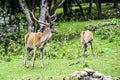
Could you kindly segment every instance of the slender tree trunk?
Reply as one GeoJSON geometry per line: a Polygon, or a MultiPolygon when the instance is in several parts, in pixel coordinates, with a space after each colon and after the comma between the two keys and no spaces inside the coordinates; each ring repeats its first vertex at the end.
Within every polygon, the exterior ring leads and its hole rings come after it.
{"type": "MultiPolygon", "coordinates": [[[[41,5],[40,16],[39,21],[41,21],[45,22],[46,19],[45,19],[47,7],[47,1],[45,0],[41,0],[41,4],[40,7],[41,5]]],[[[38,32],[42,30],[44,26],[44,25],[39,23],[40,27],[38,30],[38,32]]]]}
{"type": "Polygon", "coordinates": [[[71,1],[72,0],[68,1],[68,5],[69,11],[69,15],[70,17],[73,13],[72,12],[72,8],[71,1]]]}
{"type": "Polygon", "coordinates": [[[118,0],[114,0],[114,3],[113,8],[118,8],[118,0]]]}
{"type": "Polygon", "coordinates": [[[69,15],[68,14],[68,3],[67,5],[68,1],[69,0],[65,0],[65,2],[63,4],[63,11],[65,16],[69,15]]]}
{"type": "Polygon", "coordinates": [[[86,20],[84,14],[83,9],[81,5],[78,0],[75,0],[75,1],[79,7],[80,9],[81,15],[83,16],[84,20],[86,20]]]}
{"type": "Polygon", "coordinates": [[[28,8],[27,9],[26,5],[23,4],[26,4],[25,0],[19,0],[20,5],[24,13],[28,23],[28,32],[33,32],[34,30],[33,22],[30,15],[28,8]]]}
{"type": "Polygon", "coordinates": [[[99,19],[103,16],[102,15],[101,2],[99,0],[95,0],[96,5],[98,12],[98,17],[99,19]]]}
{"type": "Polygon", "coordinates": [[[88,15],[91,14],[92,10],[92,6],[93,0],[90,0],[89,4],[88,15]]]}

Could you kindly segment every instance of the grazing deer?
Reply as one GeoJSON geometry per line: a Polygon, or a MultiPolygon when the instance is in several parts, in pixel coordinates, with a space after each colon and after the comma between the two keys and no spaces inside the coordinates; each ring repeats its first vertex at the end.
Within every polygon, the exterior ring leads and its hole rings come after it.
{"type": "Polygon", "coordinates": [[[26,50],[24,59],[24,63],[25,67],[28,67],[28,55],[31,50],[32,47],[34,50],[33,60],[32,67],[34,70],[34,66],[36,57],[36,52],[39,47],[41,52],[40,56],[41,60],[41,64],[42,68],[44,68],[43,57],[43,50],[45,45],[50,38],[51,38],[52,34],[52,33],[56,33],[57,34],[58,33],[56,29],[54,29],[53,24],[55,22],[56,18],[56,13],[54,13],[51,17],[48,12],[48,16],[50,19],[49,23],[47,22],[43,23],[45,22],[40,22],[40,21],[36,19],[33,13],[34,12],[31,12],[33,19],[39,23],[46,25],[45,26],[43,30],[43,32],[39,32],[33,33],[35,32],[30,32],[25,35],[25,50],[26,50]],[[53,19],[54,17],[54,21],[53,19]]]}
{"type": "Polygon", "coordinates": [[[90,43],[92,52],[93,56],[94,55],[92,43],[93,39],[93,35],[91,31],[87,30],[85,30],[80,33],[81,37],[81,41],[82,49],[82,56],[86,55],[85,54],[85,51],[87,51],[87,44],[90,43]]]}

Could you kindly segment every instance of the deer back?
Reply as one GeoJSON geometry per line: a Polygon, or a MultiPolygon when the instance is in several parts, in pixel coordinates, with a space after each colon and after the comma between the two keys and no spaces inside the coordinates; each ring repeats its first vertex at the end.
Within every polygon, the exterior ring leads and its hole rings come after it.
{"type": "Polygon", "coordinates": [[[26,34],[25,37],[25,42],[26,46],[30,47],[31,48],[36,47],[34,46],[39,46],[39,44],[41,40],[41,33],[36,33],[30,32],[26,34]]]}
{"type": "Polygon", "coordinates": [[[88,43],[93,40],[93,35],[91,31],[87,30],[83,31],[82,31],[80,35],[81,35],[81,42],[88,43]]]}

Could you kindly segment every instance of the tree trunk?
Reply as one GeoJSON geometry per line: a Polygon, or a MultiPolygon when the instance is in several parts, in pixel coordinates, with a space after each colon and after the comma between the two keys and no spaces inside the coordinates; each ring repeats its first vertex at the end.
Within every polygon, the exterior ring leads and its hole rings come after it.
{"type": "Polygon", "coordinates": [[[30,15],[28,8],[27,9],[26,5],[23,4],[26,4],[25,0],[19,0],[20,5],[24,13],[28,23],[28,32],[33,32],[34,30],[33,22],[30,15]]]}
{"type": "Polygon", "coordinates": [[[68,16],[68,3],[67,5],[68,1],[69,0],[65,0],[64,4],[63,5],[63,11],[65,16],[68,16]]]}
{"type": "Polygon", "coordinates": [[[93,0],[90,0],[89,4],[88,15],[91,14],[92,10],[92,6],[93,0]]]}
{"type": "Polygon", "coordinates": [[[73,13],[72,14],[72,9],[71,2],[73,0],[71,0],[69,1],[68,2],[69,13],[70,18],[71,16],[73,13]]]}
{"type": "MultiPolygon", "coordinates": [[[[41,0],[41,5],[40,16],[39,21],[45,22],[46,18],[45,20],[46,15],[47,5],[47,1],[45,0],[41,0]]],[[[42,30],[44,26],[44,25],[39,23],[40,27],[38,30],[38,32],[42,30]]]]}
{"type": "Polygon", "coordinates": [[[114,0],[114,3],[113,8],[118,8],[118,0],[114,0]]]}
{"type": "Polygon", "coordinates": [[[79,7],[80,9],[81,15],[82,15],[84,20],[86,20],[84,14],[83,9],[78,0],[75,0],[75,1],[79,7]]]}
{"type": "Polygon", "coordinates": [[[99,19],[103,16],[102,15],[101,2],[99,0],[95,0],[96,5],[98,12],[98,17],[99,19]]]}

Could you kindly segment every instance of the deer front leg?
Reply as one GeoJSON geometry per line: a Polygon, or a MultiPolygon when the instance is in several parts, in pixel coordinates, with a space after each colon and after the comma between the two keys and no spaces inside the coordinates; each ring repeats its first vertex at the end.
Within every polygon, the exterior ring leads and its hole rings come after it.
{"type": "Polygon", "coordinates": [[[43,56],[43,52],[44,48],[41,48],[40,50],[41,52],[40,56],[41,62],[41,67],[44,68],[43,56]]]}
{"type": "Polygon", "coordinates": [[[92,42],[90,42],[92,53],[93,57],[94,56],[93,45],[92,47],[92,42]]]}
{"type": "Polygon", "coordinates": [[[29,48],[27,46],[25,49],[24,61],[24,65],[27,69],[28,67],[28,58],[29,48]]]}
{"type": "Polygon", "coordinates": [[[33,59],[32,69],[34,69],[34,66],[36,58],[36,52],[37,48],[34,48],[34,52],[33,59]]]}

